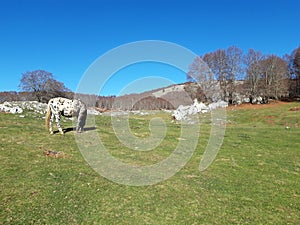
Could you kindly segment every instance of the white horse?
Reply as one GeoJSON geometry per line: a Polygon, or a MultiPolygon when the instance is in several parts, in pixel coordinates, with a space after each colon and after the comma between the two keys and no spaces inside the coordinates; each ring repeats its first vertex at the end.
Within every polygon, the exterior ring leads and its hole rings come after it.
{"type": "Polygon", "coordinates": [[[50,134],[54,134],[52,125],[54,117],[55,117],[56,124],[58,129],[61,134],[64,134],[63,130],[60,125],[60,116],[71,117],[77,117],[77,122],[76,131],[78,132],[82,132],[85,125],[87,114],[87,110],[85,104],[79,100],[63,98],[61,97],[56,97],[58,98],[53,98],[49,100],[47,109],[46,120],[46,125],[47,129],[49,129],[50,134]]]}

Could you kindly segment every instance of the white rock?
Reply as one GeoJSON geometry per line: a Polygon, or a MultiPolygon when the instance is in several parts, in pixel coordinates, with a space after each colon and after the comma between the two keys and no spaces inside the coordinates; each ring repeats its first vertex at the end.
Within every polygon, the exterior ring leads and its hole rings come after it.
{"type": "Polygon", "coordinates": [[[35,101],[14,101],[12,102],[5,102],[2,104],[0,104],[0,111],[2,111],[15,114],[16,113],[21,113],[25,110],[33,111],[34,112],[40,114],[44,114],[46,113],[47,105],[46,103],[42,103],[35,101]]]}
{"type": "Polygon", "coordinates": [[[189,116],[198,114],[199,113],[206,113],[214,109],[219,108],[224,108],[228,107],[228,103],[224,101],[222,101],[214,102],[208,105],[208,106],[201,102],[200,103],[195,99],[193,104],[189,106],[185,106],[181,105],[175,110],[174,111],[172,115],[176,120],[188,120],[190,119],[189,116]]]}

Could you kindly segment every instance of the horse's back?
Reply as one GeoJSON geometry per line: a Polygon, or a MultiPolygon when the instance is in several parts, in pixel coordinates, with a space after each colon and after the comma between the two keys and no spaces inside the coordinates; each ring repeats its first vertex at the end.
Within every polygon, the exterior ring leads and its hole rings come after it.
{"type": "Polygon", "coordinates": [[[49,103],[52,107],[51,108],[58,112],[56,113],[61,113],[63,116],[68,117],[77,116],[81,108],[85,107],[84,103],[79,100],[75,99],[70,99],[62,97],[58,97],[50,99],[48,105],[49,103]]]}

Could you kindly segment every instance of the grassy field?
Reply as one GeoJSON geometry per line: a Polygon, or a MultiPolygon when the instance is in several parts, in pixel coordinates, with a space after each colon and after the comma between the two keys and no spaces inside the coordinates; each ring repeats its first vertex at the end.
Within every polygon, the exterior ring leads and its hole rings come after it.
{"type": "MultiPolygon", "coordinates": [[[[24,118],[16,115],[0,113],[0,224],[300,224],[300,111],[288,111],[293,107],[300,107],[299,103],[280,104],[256,107],[232,107],[227,110],[227,126],[224,142],[213,164],[204,172],[199,171],[199,163],[206,146],[210,128],[208,119],[202,119],[201,138],[192,159],[176,175],[165,181],[151,186],[136,187],[117,184],[104,178],[94,171],[83,158],[76,144],[73,131],[67,132],[64,136],[48,134],[44,127],[44,118],[27,112],[24,118]],[[63,157],[55,158],[44,155],[44,151],[59,151],[64,153],[63,157]]],[[[177,144],[181,125],[172,123],[169,114],[160,113],[168,128],[166,137],[156,150],[149,152],[132,151],[119,143],[111,126],[110,116],[96,116],[96,131],[112,154],[125,162],[146,165],[152,164],[161,160],[169,155],[177,144]]],[[[139,138],[149,135],[148,123],[153,116],[132,116],[130,120],[131,129],[139,138]]],[[[71,121],[65,121],[62,127],[72,127],[71,121]]]]}

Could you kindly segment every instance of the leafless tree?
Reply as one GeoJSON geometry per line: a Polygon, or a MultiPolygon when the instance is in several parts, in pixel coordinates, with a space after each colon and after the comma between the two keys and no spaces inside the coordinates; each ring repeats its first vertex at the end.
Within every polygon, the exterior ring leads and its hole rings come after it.
{"type": "Polygon", "coordinates": [[[54,79],[53,74],[44,70],[36,70],[34,71],[26,71],[28,72],[22,74],[22,77],[20,81],[19,88],[24,91],[32,93],[32,95],[33,99],[38,101],[41,102],[47,102],[50,98],[58,96],[66,97],[63,95],[71,91],[67,88],[66,88],[64,84],[54,79]]]}
{"type": "MultiPolygon", "coordinates": [[[[195,82],[199,85],[186,85],[185,90],[191,97],[193,99],[197,98],[200,101],[212,101],[212,97],[215,91],[214,88],[214,84],[215,82],[213,73],[206,62],[204,58],[203,58],[199,56],[194,59],[193,63],[189,66],[188,79],[190,81],[197,81],[195,82]]],[[[211,62],[206,58],[210,56],[209,55],[205,55],[207,62],[211,62]]]]}
{"type": "Polygon", "coordinates": [[[222,91],[222,98],[225,99],[228,97],[227,87],[227,83],[226,79],[227,75],[226,54],[226,51],[224,50],[218,49],[218,50],[212,53],[208,53],[210,54],[206,57],[204,57],[204,59],[208,59],[211,61],[207,61],[208,64],[214,75],[214,76],[219,83],[222,91]]]}
{"type": "Polygon", "coordinates": [[[234,46],[231,46],[225,50],[223,49],[219,49],[215,52],[204,54],[203,60],[206,62],[213,74],[213,76],[219,83],[220,88],[222,92],[221,98],[230,102],[232,102],[234,98],[234,94],[236,90],[236,82],[240,77],[243,71],[242,62],[242,58],[243,54],[242,50],[234,46]]]}
{"type": "Polygon", "coordinates": [[[261,60],[262,75],[261,80],[261,89],[263,93],[267,98],[272,97],[276,99],[277,99],[282,96],[286,96],[287,95],[288,85],[287,80],[288,82],[288,68],[285,61],[281,58],[274,55],[270,55],[265,59],[261,60]]]}
{"type": "Polygon", "coordinates": [[[294,78],[292,82],[294,82],[295,86],[294,91],[294,95],[299,96],[300,96],[300,47],[298,47],[294,52],[292,60],[293,60],[292,65],[293,70],[294,74],[294,78]]]}
{"type": "Polygon", "coordinates": [[[294,63],[296,70],[296,71],[299,77],[300,75],[300,48],[299,46],[296,50],[295,56],[294,63]]]}
{"type": "Polygon", "coordinates": [[[189,81],[195,81],[200,83],[205,82],[211,80],[213,80],[213,76],[212,72],[207,64],[202,58],[202,57],[199,56],[195,58],[193,62],[189,67],[188,78],[189,81]]]}
{"type": "Polygon", "coordinates": [[[246,94],[248,94],[250,98],[251,104],[253,99],[259,96],[259,84],[262,71],[261,65],[261,61],[264,57],[261,52],[250,49],[246,55],[243,57],[246,68],[245,85],[248,90],[246,90],[246,94]]]}
{"type": "Polygon", "coordinates": [[[227,49],[226,50],[226,82],[226,91],[228,98],[229,102],[231,103],[235,100],[236,88],[236,81],[241,79],[241,75],[243,74],[242,60],[243,56],[243,51],[235,46],[232,46],[227,49]]]}
{"type": "Polygon", "coordinates": [[[293,50],[291,54],[286,54],[285,53],[284,58],[288,67],[289,73],[289,93],[290,97],[299,97],[300,95],[300,47],[299,47],[294,50],[293,50]]]}

